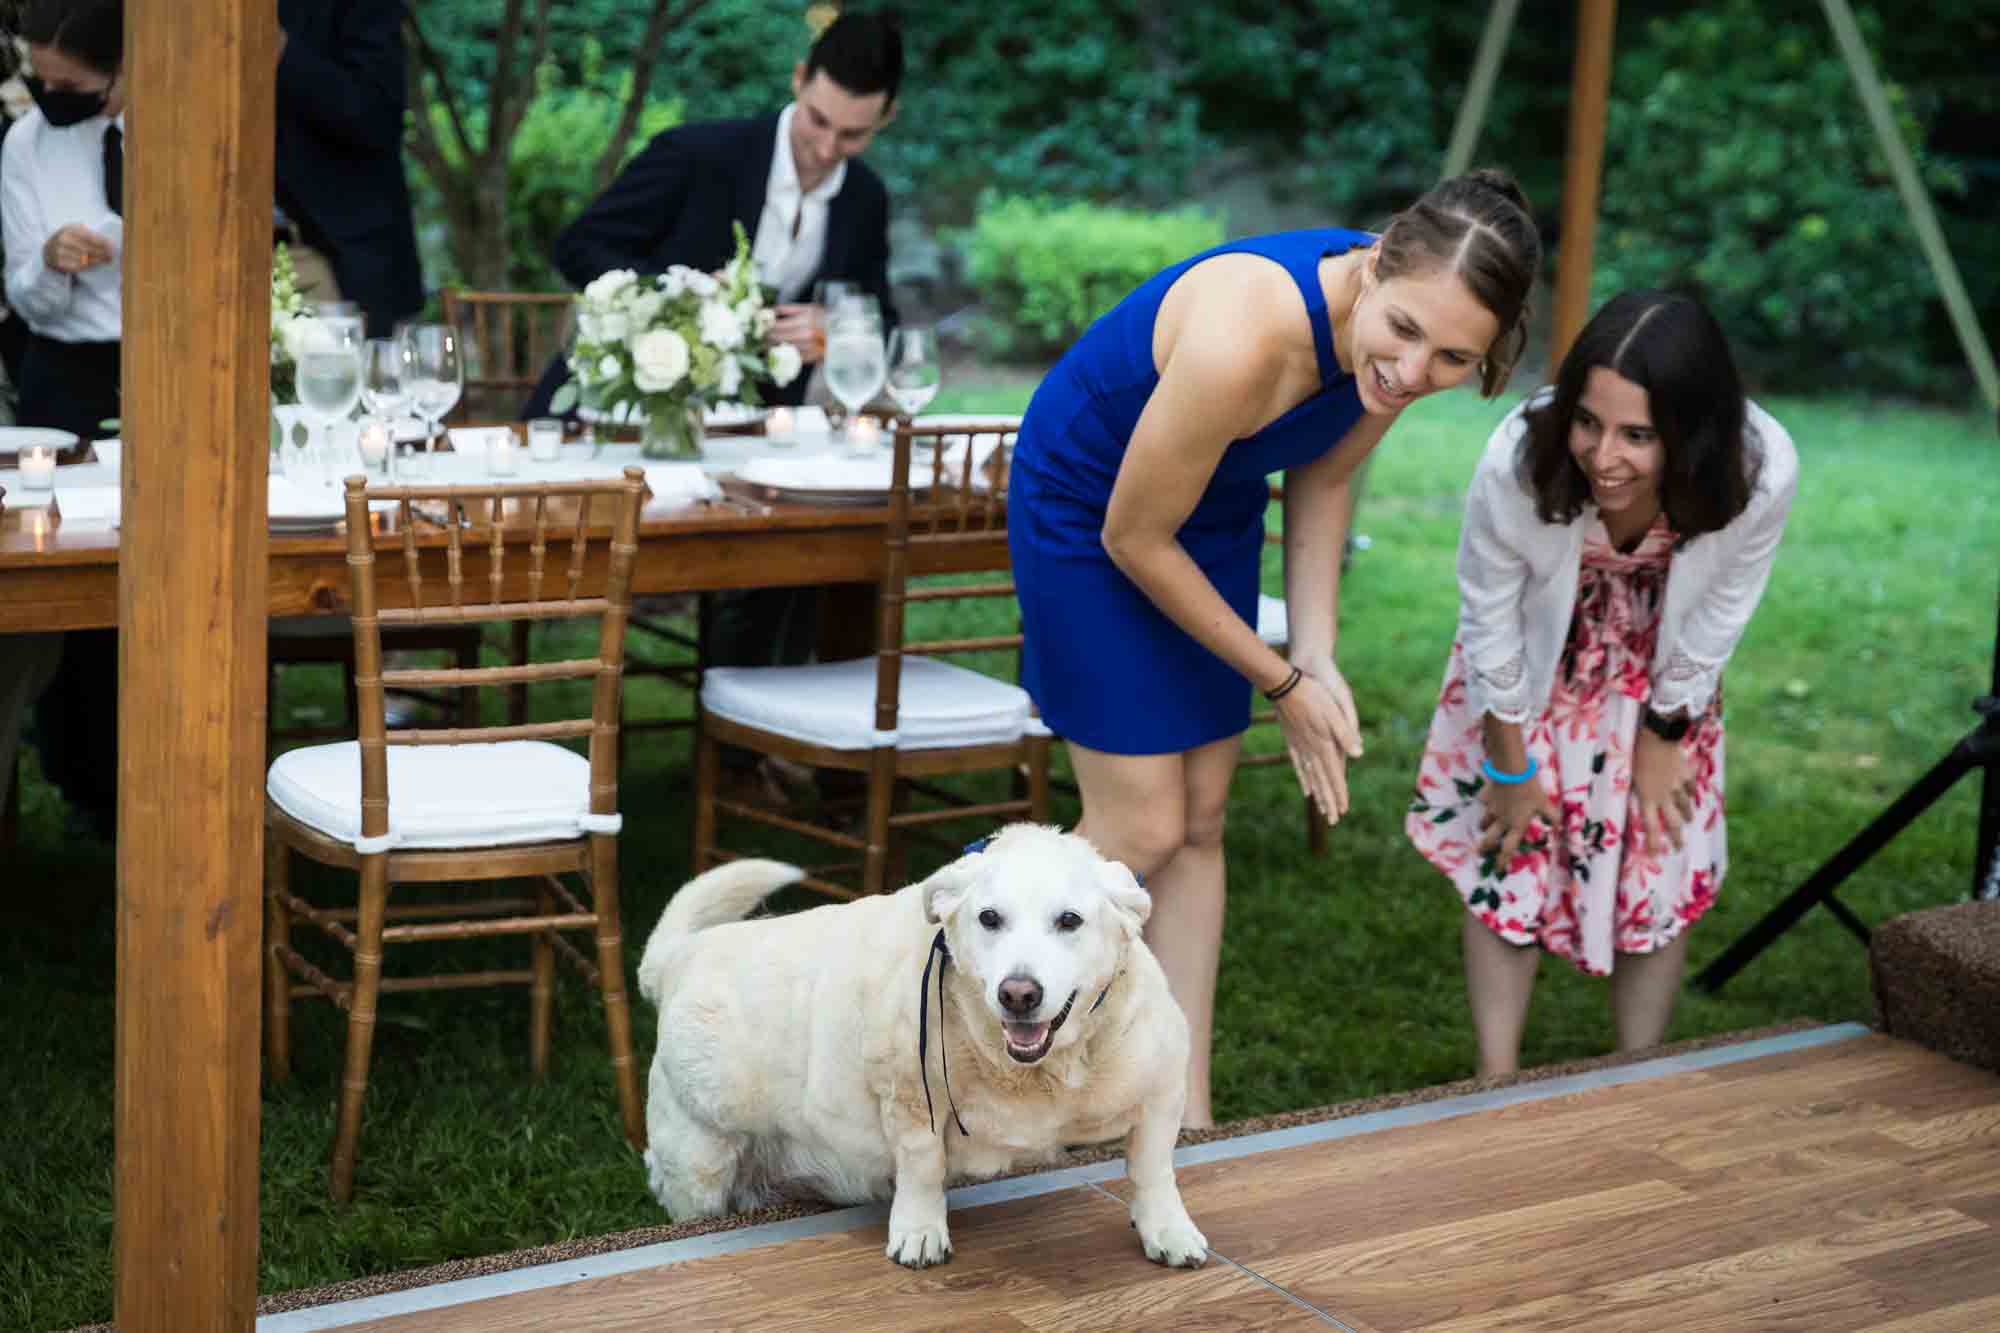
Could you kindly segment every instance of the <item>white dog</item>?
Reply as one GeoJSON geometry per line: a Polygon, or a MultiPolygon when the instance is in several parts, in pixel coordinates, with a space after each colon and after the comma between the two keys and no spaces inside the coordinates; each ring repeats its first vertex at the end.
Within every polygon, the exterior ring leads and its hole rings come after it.
{"type": "Polygon", "coordinates": [[[650,1072],[647,1163],[652,1191],[677,1221],[758,1206],[783,1186],[802,1186],[837,1204],[892,1197],[886,1253],[900,1263],[919,1268],[949,1259],[946,1183],[1051,1160],[1065,1146],[1126,1136],[1132,1220],[1148,1258],[1167,1265],[1200,1266],[1207,1242],[1188,1217],[1174,1179],[1172,1157],[1185,1100],[1188,1026],[1140,932],[1152,904],[1130,872],[1072,834],[1022,823],[901,892],[774,918],[740,920],[769,893],[802,877],[798,869],[768,861],[740,860],[702,874],[675,894],[643,953],[638,987],[659,1009],[658,1046],[650,1072]]]}

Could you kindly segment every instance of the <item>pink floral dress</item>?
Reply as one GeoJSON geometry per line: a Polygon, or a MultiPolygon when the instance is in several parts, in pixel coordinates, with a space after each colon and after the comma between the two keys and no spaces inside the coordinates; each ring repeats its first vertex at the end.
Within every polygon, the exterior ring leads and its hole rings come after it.
{"type": "Polygon", "coordinates": [[[1528,747],[1561,813],[1562,828],[1554,833],[1537,819],[1507,866],[1479,848],[1484,787],[1482,717],[1469,705],[1462,651],[1455,643],[1404,828],[1416,848],[1447,876],[1475,915],[1509,943],[1536,944],[1592,975],[1610,974],[1617,953],[1648,953],[1669,943],[1710,907],[1726,867],[1721,690],[1681,742],[1695,786],[1694,817],[1683,829],[1683,848],[1655,858],[1632,828],[1632,752],[1645,703],[1674,538],[1662,516],[1629,553],[1612,547],[1601,522],[1594,519],[1583,546],[1576,607],[1549,704],[1527,727],[1528,747]]]}

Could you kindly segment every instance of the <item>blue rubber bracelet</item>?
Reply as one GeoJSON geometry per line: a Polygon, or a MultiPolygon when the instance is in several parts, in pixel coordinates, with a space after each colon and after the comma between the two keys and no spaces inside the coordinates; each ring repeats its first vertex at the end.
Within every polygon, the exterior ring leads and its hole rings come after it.
{"type": "Polygon", "coordinates": [[[1482,773],[1492,782],[1503,785],[1515,785],[1525,782],[1534,776],[1539,770],[1539,763],[1531,754],[1528,759],[1528,767],[1522,772],[1515,774],[1502,773],[1493,766],[1490,760],[1483,758],[1480,765],[1482,773]]]}

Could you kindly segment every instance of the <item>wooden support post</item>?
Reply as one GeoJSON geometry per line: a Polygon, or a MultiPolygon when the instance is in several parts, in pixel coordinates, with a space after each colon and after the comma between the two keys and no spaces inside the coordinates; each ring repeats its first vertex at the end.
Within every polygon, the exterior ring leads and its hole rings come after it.
{"type": "Polygon", "coordinates": [[[1577,31],[1557,260],[1557,276],[1549,370],[1550,378],[1588,317],[1593,258],[1616,15],[1615,0],[1579,0],[1577,16],[1577,31]]]}
{"type": "Polygon", "coordinates": [[[1519,0],[1493,0],[1476,55],[1474,68],[1458,112],[1441,175],[1445,179],[1461,174],[1468,169],[1490,105],[1492,90],[1507,47],[1519,0]]]}
{"type": "Polygon", "coordinates": [[[116,1067],[115,1319],[121,1333],[254,1328],[258,1237],[261,854],[267,534],[268,339],[276,21],[269,0],[184,0],[128,5],[124,69],[130,91],[126,142],[122,434],[124,441],[119,601],[120,693],[116,1067]]]}

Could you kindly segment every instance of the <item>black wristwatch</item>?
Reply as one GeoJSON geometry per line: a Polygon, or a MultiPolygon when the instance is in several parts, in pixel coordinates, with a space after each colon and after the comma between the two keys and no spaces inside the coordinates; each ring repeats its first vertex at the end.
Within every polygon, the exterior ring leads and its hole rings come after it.
{"type": "Polygon", "coordinates": [[[1680,742],[1691,727],[1692,719],[1686,713],[1670,717],[1662,716],[1648,706],[1643,710],[1642,723],[1645,728],[1662,739],[1671,742],[1680,742]]]}

